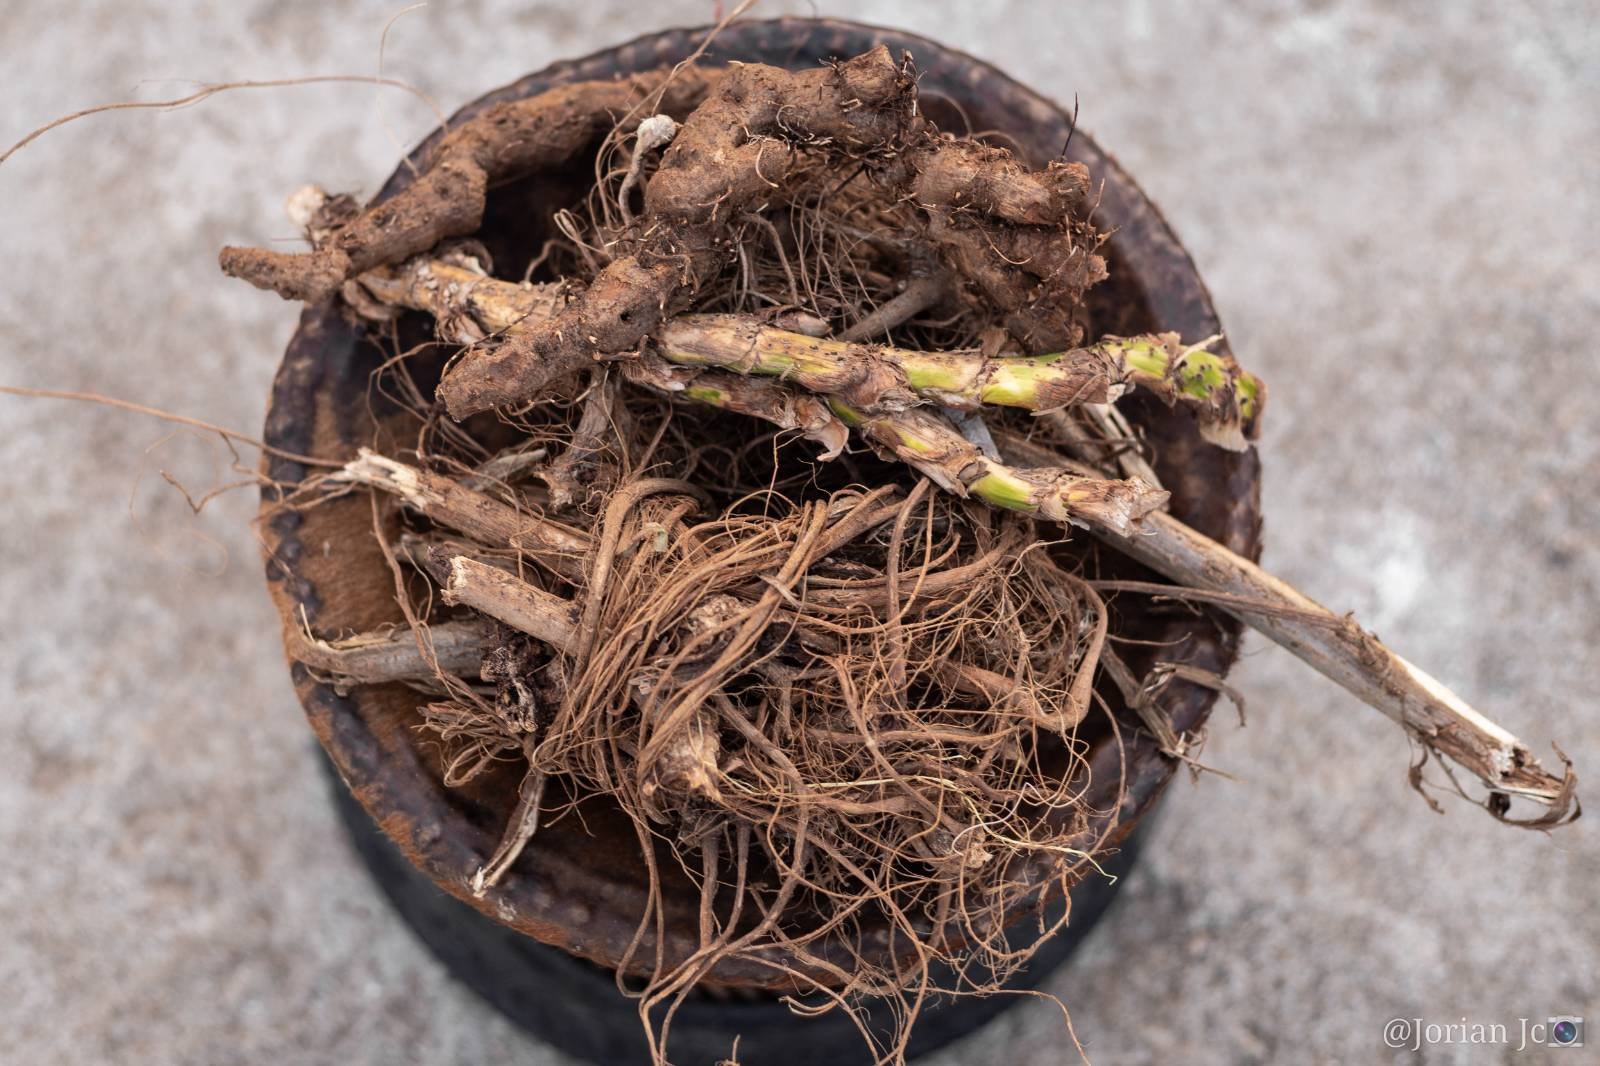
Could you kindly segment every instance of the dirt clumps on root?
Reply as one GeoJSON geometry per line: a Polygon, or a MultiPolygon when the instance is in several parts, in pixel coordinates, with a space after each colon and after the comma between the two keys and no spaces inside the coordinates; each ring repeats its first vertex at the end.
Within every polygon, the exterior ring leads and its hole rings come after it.
{"type": "Polygon", "coordinates": [[[741,64],[726,72],[704,102],[682,124],[644,188],[644,214],[626,231],[606,240],[617,253],[582,294],[549,322],[511,331],[492,354],[458,363],[441,385],[439,393],[454,417],[525,401],[554,378],[570,373],[598,353],[613,354],[633,348],[675,311],[718,269],[731,247],[726,223],[782,194],[794,171],[808,160],[868,159],[895,146],[911,120],[911,74],[881,49],[822,69],[794,72],[759,64],[741,64]]]}
{"type": "Polygon", "coordinates": [[[393,198],[360,211],[342,197],[299,204],[312,252],[225,251],[224,269],[295,299],[339,294],[395,352],[379,374],[385,394],[409,399],[409,453],[362,453],[317,485],[321,495],[373,491],[403,516],[393,557],[409,617],[448,636],[429,678],[389,635],[338,645],[306,634],[306,661],[358,685],[382,670],[431,694],[417,725],[435,739],[446,784],[476,788],[506,761],[522,767],[500,846],[473,878],[474,891],[492,896],[545,825],[588,797],[605,797],[635,826],[651,889],[623,972],[645,976],[639,1007],[657,1055],[676,1005],[736,960],[766,969],[774,987],[848,1010],[859,995],[895,997],[902,1026],[880,1059],[902,1060],[908,1031],[941,971],[948,992],[991,993],[1035,950],[1038,929],[1014,930],[1093,866],[1084,736],[1107,731],[1094,690],[1112,631],[1109,612],[1061,542],[1075,526],[1115,539],[1133,535],[1167,500],[1159,484],[1080,463],[1049,446],[1120,423],[1099,409],[1133,387],[1200,411],[1236,410],[1254,380],[1222,356],[1175,349],[1156,338],[1086,338],[1083,292],[1105,276],[1090,176],[1077,164],[1029,168],[1003,148],[940,133],[918,110],[912,62],[882,49],[799,73],[755,64],[574,85],[480,112],[439,141],[419,178],[393,198]],[[549,168],[589,171],[594,180],[575,202],[547,205],[549,238],[520,278],[499,276],[477,245],[490,183],[549,168]],[[431,392],[398,336],[420,312],[456,354],[431,392]],[[1008,462],[989,428],[1031,429],[1029,413],[1048,413],[1079,435],[1033,434],[1044,462],[1008,462]],[[666,886],[686,879],[698,895],[695,947],[668,950],[666,886]]]}

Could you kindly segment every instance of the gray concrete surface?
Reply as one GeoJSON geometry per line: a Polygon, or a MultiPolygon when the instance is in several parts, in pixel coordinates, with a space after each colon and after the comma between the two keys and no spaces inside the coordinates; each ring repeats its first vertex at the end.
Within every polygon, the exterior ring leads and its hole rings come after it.
{"type": "MultiPolygon", "coordinates": [[[[821,10],[924,31],[994,61],[1060,99],[1079,93],[1084,123],[1139,177],[1191,246],[1241,354],[1274,385],[1265,442],[1269,565],[1335,606],[1356,610],[1396,646],[1496,713],[1541,750],[1554,737],[1599,781],[1600,375],[1592,348],[1600,323],[1600,30],[1592,3],[1248,3],[820,4],[821,10]]],[[[132,415],[0,396],[0,930],[0,1060],[22,1063],[557,1063],[445,977],[377,900],[339,836],[286,675],[249,528],[254,491],[221,497],[197,517],[155,473],[164,466],[198,487],[229,477],[217,444],[132,415]]],[[[1594,819],[1552,838],[1506,830],[1459,802],[1435,816],[1405,787],[1406,745],[1396,729],[1258,640],[1234,678],[1252,701],[1247,729],[1219,717],[1206,758],[1238,779],[1181,780],[1121,908],[1057,985],[1095,1064],[1593,1062],[1599,1030],[1585,1052],[1517,1052],[1518,1019],[1585,1013],[1600,1031],[1600,853],[1594,819]],[[1507,1024],[1513,1045],[1385,1050],[1382,1027],[1392,1017],[1507,1024]]],[[[0,169],[0,382],[105,392],[254,432],[293,311],[216,273],[215,251],[226,240],[290,237],[279,202],[304,180],[370,191],[430,118],[407,96],[345,86],[231,94],[179,113],[100,116],[50,134],[0,169]]],[[[0,141],[84,104],[186,92],[189,81],[374,70],[390,3],[10,0],[0,7],[0,141]]],[[[710,3],[437,1],[394,24],[386,65],[451,107],[524,71],[655,28],[708,20],[710,3]]],[[[1053,1011],[1032,1004],[938,1058],[939,1064],[1076,1062],[1053,1011]]]]}

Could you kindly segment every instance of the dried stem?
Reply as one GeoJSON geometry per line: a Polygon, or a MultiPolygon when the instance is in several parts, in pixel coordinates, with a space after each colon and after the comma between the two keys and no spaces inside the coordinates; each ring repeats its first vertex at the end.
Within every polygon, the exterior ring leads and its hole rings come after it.
{"type": "Polygon", "coordinates": [[[409,505],[432,520],[493,547],[516,547],[566,577],[581,573],[583,560],[593,546],[588,535],[527,513],[471,489],[450,478],[404,464],[363,448],[356,458],[330,477],[333,481],[365,485],[397,495],[409,505]]]}
{"type": "Polygon", "coordinates": [[[1170,494],[1137,481],[1078,476],[1056,465],[1034,469],[1017,468],[987,457],[942,416],[922,409],[876,414],[861,411],[838,399],[829,398],[834,413],[874,445],[924,474],[945,490],[963,496],[970,495],[996,507],[1030,514],[1049,521],[1076,524],[1126,537],[1147,516],[1164,505],[1170,494]]]}
{"type": "MultiPolygon", "coordinates": [[[[1544,829],[1577,816],[1576,777],[1569,765],[1560,777],[1544,770],[1527,745],[1379,641],[1350,616],[1338,616],[1277,577],[1163,512],[1147,517],[1134,537],[1091,525],[1111,545],[1179,584],[1167,593],[1181,598],[1186,588],[1214,594],[1213,603],[1282,646],[1374,708],[1398,723],[1429,751],[1448,758],[1480,779],[1492,792],[1486,807],[1503,821],[1544,829]],[[1541,815],[1523,821],[1506,817],[1506,796],[1521,796],[1547,808],[1541,815]]],[[[1030,462],[1047,462],[1055,453],[1008,435],[1003,445],[1014,455],[1030,462]]]]}
{"type": "Polygon", "coordinates": [[[509,483],[545,461],[548,456],[548,449],[540,448],[507,451],[492,458],[460,478],[460,484],[475,491],[484,492],[509,483]]]}
{"type": "Polygon", "coordinates": [[[882,334],[885,338],[896,327],[936,305],[950,293],[951,282],[948,276],[941,272],[919,274],[912,277],[900,293],[854,323],[840,334],[839,339],[851,343],[868,341],[882,334]]]}
{"type": "Polygon", "coordinates": [[[1114,460],[1115,468],[1123,477],[1137,478],[1152,486],[1163,487],[1160,478],[1141,453],[1131,425],[1115,405],[1084,404],[1070,411],[1062,410],[1041,413],[1041,420],[1059,434],[1072,453],[1085,462],[1105,468],[1114,460]]]}
{"type": "MultiPolygon", "coordinates": [[[[538,474],[548,487],[550,507],[559,511],[578,503],[597,482],[614,481],[618,471],[616,463],[610,461],[614,446],[619,446],[629,435],[626,430],[627,412],[618,402],[618,383],[601,368],[595,371],[588,393],[583,402],[582,413],[565,450],[538,474]]],[[[619,450],[614,458],[621,459],[619,450]]]]}
{"type": "Polygon", "coordinates": [[[444,602],[470,607],[534,637],[564,652],[574,649],[577,635],[578,617],[573,604],[497,568],[466,556],[455,556],[450,561],[450,570],[443,589],[444,602]]]}
{"type": "Polygon", "coordinates": [[[519,788],[519,798],[507,828],[491,858],[476,871],[471,881],[473,895],[480,897],[510,870],[536,832],[539,824],[540,806],[548,778],[547,774],[530,765],[519,788]]]}
{"type": "Polygon", "coordinates": [[[332,675],[342,684],[379,684],[393,681],[422,680],[436,677],[436,670],[458,675],[476,674],[491,636],[491,627],[479,619],[436,623],[426,628],[425,637],[433,654],[431,659],[422,652],[416,635],[407,629],[368,633],[330,641],[313,637],[296,628],[289,632],[289,655],[294,659],[318,671],[332,675]]]}
{"type": "Polygon", "coordinates": [[[1480,779],[1492,791],[1488,808],[1504,821],[1540,828],[1555,825],[1577,814],[1576,777],[1569,766],[1560,778],[1544,770],[1527,745],[1379,641],[1350,616],[1337,616],[1293,587],[1164,513],[1147,518],[1136,537],[1114,539],[1114,546],[1184,586],[1247,598],[1260,607],[1220,604],[1223,609],[1297,655],[1302,660],[1402,726],[1428,750],[1448,758],[1480,779]],[[1505,817],[1504,799],[1509,795],[1525,797],[1547,808],[1540,816],[1524,821],[1505,817]]]}

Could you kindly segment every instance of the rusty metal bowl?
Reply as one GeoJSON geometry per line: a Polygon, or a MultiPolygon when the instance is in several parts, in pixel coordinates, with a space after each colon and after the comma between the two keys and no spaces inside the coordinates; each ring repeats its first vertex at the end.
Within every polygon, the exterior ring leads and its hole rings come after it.
{"type": "MultiPolygon", "coordinates": [[[[471,897],[468,880],[497,842],[508,808],[490,789],[456,790],[443,786],[437,751],[417,734],[419,695],[401,686],[361,687],[343,696],[291,663],[292,678],[314,733],[352,796],[418,875],[510,932],[605,968],[615,967],[634,934],[646,890],[637,837],[619,812],[586,802],[585,817],[548,824],[513,871],[481,900],[471,897]]],[[[735,24],[722,32],[704,62],[757,61],[796,68],[862,52],[880,42],[915,55],[924,109],[945,129],[996,131],[1034,165],[1057,156],[1069,139],[1070,115],[979,60],[914,35],[834,20],[779,19],[735,24]]],[[[372,511],[362,497],[335,501],[302,513],[274,509],[279,493],[264,492],[267,580],[286,628],[306,619],[321,633],[363,630],[401,621],[389,572],[371,535],[372,511]]],[[[1091,309],[1096,330],[1119,333],[1164,329],[1197,339],[1222,332],[1208,294],[1184,248],[1129,175],[1085,133],[1072,135],[1068,152],[1104,184],[1097,219],[1112,235],[1105,250],[1112,278],[1095,292],[1091,309]]],[[[400,414],[368,385],[383,356],[334,303],[306,308],[276,376],[265,431],[266,442],[284,451],[342,460],[396,427],[400,414]]],[[[1259,465],[1254,451],[1233,454],[1202,443],[1187,415],[1133,398],[1123,406],[1148,437],[1175,516],[1249,558],[1259,555],[1259,465]]],[[[1155,804],[1176,768],[1131,714],[1116,706],[1123,727],[1094,741],[1088,793],[1104,813],[1092,828],[1110,854],[1155,804]]],[[[683,59],[699,45],[705,29],[663,32],[578,60],[559,63],[479,99],[456,113],[459,121],[498,101],[527,97],[561,83],[653,68],[683,59]]],[[[1224,673],[1236,655],[1238,624],[1214,612],[1162,611],[1132,602],[1118,606],[1117,631],[1162,644],[1164,654],[1224,673]]],[[[484,229],[526,249],[532,234],[519,229],[586,175],[535,177],[493,190],[484,229]]],[[[1217,694],[1181,680],[1166,689],[1165,708],[1180,733],[1203,726],[1217,694]]],[[[782,989],[768,968],[731,960],[714,970],[705,984],[737,997],[782,989]]],[[[695,896],[667,898],[669,958],[693,950],[695,896]]],[[[267,472],[278,485],[293,487],[312,473],[304,465],[273,457],[267,472]]],[[[401,166],[376,197],[381,201],[408,185],[412,172],[401,166]]],[[[1102,551],[1095,565],[1144,577],[1136,566],[1102,551]]],[[[437,132],[411,154],[418,159],[438,138],[437,132]]],[[[631,1021],[633,1005],[616,996],[631,1021]]]]}

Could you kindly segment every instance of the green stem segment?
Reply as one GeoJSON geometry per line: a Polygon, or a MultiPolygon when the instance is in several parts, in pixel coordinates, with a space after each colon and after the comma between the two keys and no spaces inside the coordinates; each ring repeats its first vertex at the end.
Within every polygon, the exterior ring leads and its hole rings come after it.
{"type": "Polygon", "coordinates": [[[1127,537],[1142,518],[1163,506],[1169,494],[1135,479],[1117,480],[1077,476],[1057,468],[1021,469],[990,458],[964,437],[942,416],[925,409],[875,413],[859,409],[834,396],[827,399],[831,412],[886,456],[901,460],[953,494],[974,497],[996,507],[1025,513],[1050,521],[1080,525],[1127,537]]]}
{"type": "Polygon", "coordinates": [[[1231,355],[1207,351],[1203,344],[1185,347],[1174,332],[1118,340],[1129,383],[1162,397],[1168,404],[1185,404],[1195,413],[1202,436],[1213,443],[1234,450],[1242,450],[1248,440],[1256,439],[1266,398],[1266,382],[1240,368],[1231,355]]]}
{"type": "Polygon", "coordinates": [[[663,394],[681,397],[698,404],[764,420],[782,430],[797,431],[823,447],[822,460],[836,459],[848,442],[848,431],[829,409],[823,398],[765,378],[751,378],[717,370],[675,365],[646,352],[637,359],[623,362],[620,368],[625,380],[663,394]]]}
{"type": "MultiPolygon", "coordinates": [[[[1260,380],[1240,369],[1230,356],[1181,345],[1175,333],[1105,338],[1093,345],[1045,355],[989,357],[978,351],[922,352],[816,337],[775,328],[743,315],[688,315],[675,318],[659,329],[655,349],[668,361],[686,367],[715,368],[791,381],[814,393],[833,396],[862,411],[898,411],[929,403],[972,411],[991,404],[1042,412],[1080,403],[1109,403],[1133,385],[1193,410],[1208,441],[1239,450],[1256,434],[1266,389],[1260,380]]],[[[517,329],[548,317],[556,298],[551,286],[522,286],[483,276],[462,265],[418,260],[396,270],[371,272],[361,281],[380,301],[431,311],[444,321],[466,318],[490,333],[517,329]]],[[[470,330],[458,330],[464,343],[480,339],[470,330]]]]}
{"type": "Polygon", "coordinates": [[[1127,338],[1109,337],[1089,346],[1044,355],[989,357],[978,351],[922,352],[808,336],[778,329],[746,317],[723,315],[686,315],[663,326],[657,341],[662,356],[677,364],[716,367],[793,381],[811,391],[838,397],[861,410],[901,410],[927,403],[973,411],[989,404],[1042,412],[1081,403],[1109,403],[1133,385],[1150,391],[1169,403],[1187,406],[1197,415],[1203,435],[1214,443],[1239,451],[1256,435],[1264,393],[1263,382],[1239,368],[1231,356],[1181,345],[1176,334],[1152,334],[1127,338]]]}

